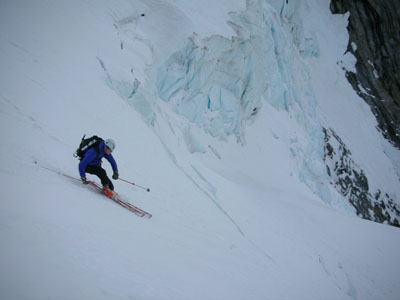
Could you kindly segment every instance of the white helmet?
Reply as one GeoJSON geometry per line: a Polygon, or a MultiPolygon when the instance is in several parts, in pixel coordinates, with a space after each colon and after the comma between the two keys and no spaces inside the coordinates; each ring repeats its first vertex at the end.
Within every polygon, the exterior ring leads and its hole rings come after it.
{"type": "Polygon", "coordinates": [[[115,141],[112,139],[106,139],[105,142],[105,146],[111,150],[114,151],[115,147],[115,141]]]}

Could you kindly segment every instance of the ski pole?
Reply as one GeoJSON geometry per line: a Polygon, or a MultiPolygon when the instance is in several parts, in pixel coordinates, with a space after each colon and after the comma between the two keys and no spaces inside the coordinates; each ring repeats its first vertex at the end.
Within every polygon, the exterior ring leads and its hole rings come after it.
{"type": "Polygon", "coordinates": [[[139,185],[124,179],[120,178],[117,178],[120,180],[130,184],[146,190],[148,192],[150,192],[150,189],[139,185]]]}

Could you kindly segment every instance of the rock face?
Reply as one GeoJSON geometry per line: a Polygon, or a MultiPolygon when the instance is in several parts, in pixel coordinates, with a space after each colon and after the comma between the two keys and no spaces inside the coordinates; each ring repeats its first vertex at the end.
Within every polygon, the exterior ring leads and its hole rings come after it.
{"type": "Polygon", "coordinates": [[[392,0],[331,0],[330,8],[333,14],[343,14],[350,11],[348,30],[349,34],[349,42],[347,50],[357,58],[356,69],[357,73],[347,71],[346,76],[356,91],[370,106],[378,121],[379,127],[383,135],[397,147],[400,148],[400,1],[392,0]]]}
{"type": "Polygon", "coordinates": [[[331,183],[339,193],[343,195],[356,210],[358,216],[370,220],[380,223],[386,223],[395,226],[400,227],[400,207],[385,193],[378,189],[374,191],[369,187],[368,180],[364,172],[354,161],[350,152],[337,134],[331,129],[323,128],[325,139],[324,154],[324,160],[327,167],[327,173],[331,179],[331,183]]]}

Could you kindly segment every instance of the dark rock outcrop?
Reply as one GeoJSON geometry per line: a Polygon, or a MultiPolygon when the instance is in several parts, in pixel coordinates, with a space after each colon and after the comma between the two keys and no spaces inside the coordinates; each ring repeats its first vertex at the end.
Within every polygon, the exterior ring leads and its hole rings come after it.
{"type": "Polygon", "coordinates": [[[378,121],[379,127],[383,135],[397,147],[400,148],[400,1],[394,0],[331,0],[330,10],[335,14],[343,14],[350,11],[348,28],[349,40],[347,50],[357,58],[356,73],[347,70],[346,76],[356,91],[370,106],[378,121]]]}
{"type": "Polygon", "coordinates": [[[331,183],[340,194],[343,195],[356,210],[357,215],[365,219],[371,220],[380,223],[386,223],[395,226],[400,227],[400,207],[391,199],[389,195],[380,190],[372,191],[370,187],[365,173],[354,161],[351,153],[337,134],[331,129],[323,129],[325,137],[324,154],[324,160],[327,167],[327,173],[331,179],[331,183]]]}

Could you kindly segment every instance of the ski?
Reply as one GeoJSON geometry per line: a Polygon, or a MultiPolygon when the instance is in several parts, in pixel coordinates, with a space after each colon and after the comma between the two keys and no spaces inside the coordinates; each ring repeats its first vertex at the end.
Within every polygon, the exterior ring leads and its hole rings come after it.
{"type": "Polygon", "coordinates": [[[141,217],[145,217],[150,218],[153,216],[151,214],[139,208],[132,204],[121,199],[121,198],[118,193],[114,192],[113,196],[109,196],[105,195],[102,188],[96,183],[92,181],[88,183],[102,194],[120,205],[125,208],[137,215],[141,217]]]}
{"type": "MultiPolygon", "coordinates": [[[[103,195],[112,200],[118,204],[132,212],[136,215],[142,217],[151,218],[152,214],[149,213],[126,201],[122,200],[118,193],[114,192],[113,196],[110,197],[105,194],[104,193],[102,188],[96,183],[92,181],[89,181],[89,185],[94,188],[103,195]]],[[[40,165],[36,160],[34,163],[47,170],[58,174],[73,180],[81,182],[82,181],[78,178],[74,177],[59,171],[40,165]]]]}

